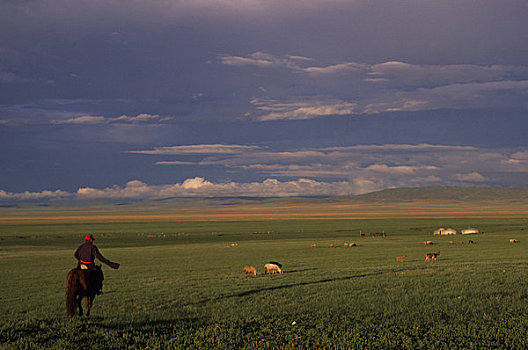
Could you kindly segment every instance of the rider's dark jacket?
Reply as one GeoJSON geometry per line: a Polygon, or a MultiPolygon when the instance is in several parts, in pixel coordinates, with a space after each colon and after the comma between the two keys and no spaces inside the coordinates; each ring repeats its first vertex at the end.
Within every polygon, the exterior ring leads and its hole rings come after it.
{"type": "Polygon", "coordinates": [[[81,263],[85,264],[90,265],[94,264],[94,258],[96,258],[102,262],[108,265],[112,265],[113,263],[107,259],[101,254],[96,246],[90,241],[86,241],[86,242],[78,247],[74,254],[75,258],[81,263]]]}

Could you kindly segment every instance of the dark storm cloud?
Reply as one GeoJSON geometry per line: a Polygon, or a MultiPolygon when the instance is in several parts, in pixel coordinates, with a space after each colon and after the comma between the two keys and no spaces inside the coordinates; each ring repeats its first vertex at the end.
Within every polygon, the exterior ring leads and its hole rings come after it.
{"type": "Polygon", "coordinates": [[[528,108],[528,5],[526,1],[342,0],[302,0],[84,1],[54,0],[16,1],[0,1],[0,129],[2,198],[98,197],[227,194],[323,194],[358,193],[392,186],[434,184],[525,184],[526,165],[526,112],[528,108]],[[368,156],[342,147],[372,146],[385,147],[368,156]],[[428,145],[401,155],[393,148],[428,145]],[[216,153],[199,153],[216,147],[216,153]],[[450,146],[471,147],[446,150],[450,146]],[[463,162],[465,156],[475,161],[463,162]]]}

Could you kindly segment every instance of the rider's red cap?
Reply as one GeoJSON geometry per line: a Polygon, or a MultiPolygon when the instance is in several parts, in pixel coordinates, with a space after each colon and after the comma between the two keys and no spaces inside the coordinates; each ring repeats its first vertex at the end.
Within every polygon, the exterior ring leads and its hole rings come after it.
{"type": "Polygon", "coordinates": [[[92,234],[86,234],[85,239],[85,240],[89,241],[93,241],[94,239],[92,234]]]}

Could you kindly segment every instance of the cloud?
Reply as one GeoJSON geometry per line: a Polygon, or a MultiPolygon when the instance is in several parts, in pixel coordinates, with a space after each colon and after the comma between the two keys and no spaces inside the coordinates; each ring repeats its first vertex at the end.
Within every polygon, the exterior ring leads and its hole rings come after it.
{"type": "Polygon", "coordinates": [[[180,183],[160,185],[152,185],[136,180],[128,182],[124,186],[116,185],[104,188],[81,187],[73,194],[61,190],[53,191],[14,193],[0,191],[0,200],[10,200],[123,198],[136,199],[149,199],[182,196],[257,196],[261,197],[322,195],[327,196],[357,194],[388,188],[441,184],[447,185],[500,184],[500,178],[514,173],[528,173],[526,149],[490,150],[469,146],[416,144],[357,145],[308,149],[275,151],[254,146],[205,144],[198,145],[163,147],[145,151],[134,151],[140,154],[153,155],[191,155],[202,158],[194,163],[175,160],[157,161],[157,165],[193,165],[197,167],[225,166],[230,174],[240,174],[247,172],[266,180],[242,182],[233,181],[215,182],[199,176],[189,178],[180,183]]]}
{"type": "Polygon", "coordinates": [[[60,190],[50,191],[48,190],[44,190],[40,192],[32,192],[26,191],[21,193],[17,193],[7,192],[3,190],[0,190],[0,200],[46,200],[61,199],[65,199],[73,197],[73,194],[60,190]]]}
{"type": "Polygon", "coordinates": [[[437,86],[457,84],[487,82],[510,80],[514,77],[518,80],[528,79],[528,67],[522,66],[493,65],[489,66],[465,64],[463,65],[419,65],[396,61],[390,61],[378,64],[370,65],[367,73],[370,79],[379,79],[400,86],[414,86],[418,87],[429,86],[433,87],[437,86]]]}
{"type": "Polygon", "coordinates": [[[203,144],[199,145],[194,145],[172,146],[158,147],[151,150],[143,150],[127,151],[126,153],[144,154],[151,155],[178,155],[201,154],[233,154],[251,151],[260,149],[258,146],[235,145],[213,144],[203,144]]]}
{"type": "Polygon", "coordinates": [[[114,186],[103,189],[98,189],[86,187],[78,190],[75,197],[79,199],[148,199],[174,197],[182,196],[187,197],[247,196],[262,197],[278,197],[295,196],[336,195],[359,194],[379,189],[382,187],[373,181],[362,179],[351,181],[325,182],[302,178],[292,181],[280,181],[276,179],[269,178],[261,182],[254,182],[240,183],[234,182],[216,183],[210,182],[201,177],[196,177],[171,185],[149,185],[137,180],[128,182],[124,187],[114,186]]]}
{"type": "Polygon", "coordinates": [[[254,66],[262,68],[287,68],[297,72],[309,73],[318,79],[321,75],[330,75],[352,73],[360,77],[366,82],[385,83],[396,86],[431,87],[456,84],[528,80],[528,66],[463,64],[455,65],[434,65],[414,64],[398,61],[392,61],[370,64],[351,61],[319,66],[306,65],[315,61],[316,59],[305,57],[301,60],[291,58],[296,56],[288,56],[281,58],[262,52],[256,52],[245,57],[241,56],[224,55],[220,57],[220,63],[233,66],[254,66]]]}
{"type": "Polygon", "coordinates": [[[459,151],[463,150],[468,151],[476,151],[478,148],[471,146],[441,145],[423,144],[414,145],[410,144],[383,144],[381,145],[363,145],[347,146],[333,147],[323,148],[320,150],[329,151],[391,151],[400,150],[407,151],[428,151],[434,150],[451,151],[459,151]]]}
{"type": "Polygon", "coordinates": [[[299,61],[309,61],[312,59],[298,56],[288,56],[284,58],[278,58],[273,55],[262,52],[256,52],[251,54],[247,57],[230,55],[226,55],[220,56],[220,63],[225,65],[234,66],[254,66],[264,68],[279,67],[283,67],[291,69],[296,70],[300,69],[297,63],[299,61]]]}
{"type": "Polygon", "coordinates": [[[340,74],[350,72],[363,73],[368,66],[367,65],[354,62],[348,62],[326,66],[318,67],[306,67],[299,70],[307,73],[320,75],[327,74],[340,74]]]}
{"type": "Polygon", "coordinates": [[[63,119],[59,119],[51,120],[50,124],[66,124],[89,125],[103,124],[118,123],[128,123],[132,124],[141,123],[148,123],[152,122],[156,123],[163,122],[173,119],[172,117],[162,117],[158,115],[146,114],[139,114],[136,116],[132,116],[122,115],[118,117],[112,118],[101,116],[93,116],[87,115],[76,117],[63,119]]]}
{"type": "Polygon", "coordinates": [[[297,120],[310,119],[327,116],[338,115],[345,115],[354,114],[356,105],[348,102],[337,100],[306,101],[302,102],[291,102],[281,103],[277,101],[255,99],[250,102],[257,106],[257,110],[271,112],[263,115],[259,115],[256,119],[260,121],[289,120],[297,120]]]}
{"type": "Polygon", "coordinates": [[[518,151],[520,152],[516,152],[512,154],[511,153],[511,158],[515,160],[528,160],[528,151],[518,151]]]}
{"type": "Polygon", "coordinates": [[[367,171],[372,171],[384,173],[404,175],[411,175],[417,173],[415,172],[426,170],[426,171],[433,170],[438,170],[437,166],[389,166],[385,164],[373,164],[363,169],[367,171]]]}
{"type": "Polygon", "coordinates": [[[162,161],[156,161],[156,165],[191,165],[197,168],[201,167],[222,166],[230,174],[248,172],[256,176],[282,179],[303,178],[316,179],[327,182],[344,181],[351,181],[358,178],[371,180],[377,184],[389,187],[411,186],[419,184],[439,183],[450,184],[485,182],[490,184],[499,183],[499,178],[507,174],[528,172],[528,162],[522,158],[526,157],[524,149],[514,153],[510,150],[492,151],[471,146],[423,144],[381,144],[377,145],[359,145],[292,150],[273,150],[250,146],[231,145],[233,149],[223,149],[213,145],[199,145],[189,146],[162,147],[152,150],[136,151],[132,153],[163,155],[184,155],[191,154],[202,158],[191,162],[167,159],[162,161]]]}
{"type": "Polygon", "coordinates": [[[88,125],[101,124],[106,123],[107,119],[105,117],[101,116],[80,116],[78,117],[71,118],[67,119],[53,120],[52,119],[51,124],[67,124],[88,125]]]}
{"type": "Polygon", "coordinates": [[[486,178],[477,172],[470,172],[472,173],[462,174],[456,174],[452,177],[457,180],[459,181],[470,182],[481,182],[486,181],[486,178]]]}
{"type": "Polygon", "coordinates": [[[296,74],[283,78],[295,81],[298,88],[297,96],[290,94],[287,98],[263,99],[255,99],[251,100],[257,111],[271,109],[270,113],[258,116],[256,120],[265,121],[288,119],[308,119],[333,115],[341,115],[376,114],[390,112],[435,110],[440,109],[475,109],[505,107],[515,107],[528,108],[528,66],[459,64],[451,65],[436,65],[414,64],[398,61],[390,61],[372,64],[351,61],[319,66],[314,65],[316,59],[304,60],[291,60],[291,56],[279,57],[262,52],[258,52],[247,56],[223,56],[220,63],[236,66],[252,66],[258,69],[287,69],[296,74]],[[323,96],[340,96],[339,101],[321,97],[317,102],[313,97],[313,91],[317,91],[323,96]]]}

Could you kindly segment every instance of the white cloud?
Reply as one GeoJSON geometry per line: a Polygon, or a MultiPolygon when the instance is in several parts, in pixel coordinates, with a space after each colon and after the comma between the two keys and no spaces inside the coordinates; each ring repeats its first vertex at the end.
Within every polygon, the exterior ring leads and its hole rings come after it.
{"type": "Polygon", "coordinates": [[[470,172],[472,173],[460,174],[456,174],[452,177],[457,180],[459,181],[470,182],[481,182],[486,181],[486,178],[477,172],[470,172]]]}
{"type": "Polygon", "coordinates": [[[393,150],[416,151],[432,150],[453,151],[469,150],[472,151],[477,150],[477,148],[470,146],[437,145],[427,144],[419,144],[415,145],[409,144],[385,144],[381,145],[363,145],[347,146],[335,147],[323,148],[320,150],[327,151],[382,151],[393,150]]]}
{"type": "Polygon", "coordinates": [[[66,124],[89,125],[94,125],[116,123],[128,123],[132,124],[141,123],[148,123],[152,122],[156,123],[163,122],[173,119],[172,117],[162,117],[158,115],[148,114],[143,113],[136,116],[131,116],[123,115],[114,118],[101,116],[95,116],[87,115],[69,118],[61,119],[57,119],[51,120],[50,124],[66,124]]]}
{"type": "Polygon", "coordinates": [[[261,111],[271,111],[271,112],[263,115],[259,115],[256,119],[260,121],[287,120],[294,120],[311,119],[319,117],[337,115],[344,115],[355,114],[356,104],[338,100],[321,100],[297,102],[288,102],[282,103],[271,100],[261,100],[255,99],[250,102],[258,107],[256,108],[261,111]]]}
{"type": "Polygon", "coordinates": [[[131,153],[153,155],[174,155],[197,154],[230,154],[241,153],[261,149],[257,146],[235,145],[213,144],[202,144],[198,145],[190,145],[172,146],[158,147],[151,150],[142,150],[128,151],[125,153],[131,153]]]}
{"type": "Polygon", "coordinates": [[[351,72],[363,73],[368,66],[367,65],[354,62],[348,62],[326,66],[318,67],[308,67],[300,69],[302,71],[307,73],[316,74],[340,74],[344,73],[351,72]]]}
{"type": "Polygon", "coordinates": [[[220,62],[225,65],[234,66],[254,66],[264,68],[272,68],[285,67],[291,69],[298,70],[299,68],[297,61],[310,61],[311,59],[305,57],[295,56],[288,56],[285,58],[279,58],[267,53],[261,52],[256,52],[251,54],[247,57],[240,56],[226,55],[220,57],[220,62]]]}
{"type": "Polygon", "coordinates": [[[42,200],[64,199],[69,198],[73,196],[72,194],[61,190],[50,191],[48,190],[44,190],[40,192],[32,192],[26,191],[21,193],[17,193],[7,192],[3,190],[0,190],[0,200],[42,200]]]}
{"type": "Polygon", "coordinates": [[[373,181],[362,179],[351,181],[324,182],[302,178],[292,181],[280,181],[276,179],[269,178],[261,182],[255,182],[239,183],[235,182],[217,183],[210,182],[200,177],[185,180],[182,184],[150,186],[140,181],[131,181],[124,187],[115,186],[103,189],[81,188],[76,192],[76,198],[81,199],[117,198],[140,199],[166,198],[176,196],[205,197],[228,196],[245,196],[268,197],[326,195],[340,195],[359,194],[379,189],[382,187],[373,181]]]}
{"type": "Polygon", "coordinates": [[[80,117],[75,117],[66,119],[54,120],[51,121],[52,124],[72,124],[87,125],[102,124],[106,122],[106,118],[102,116],[78,116],[80,117]]]}

